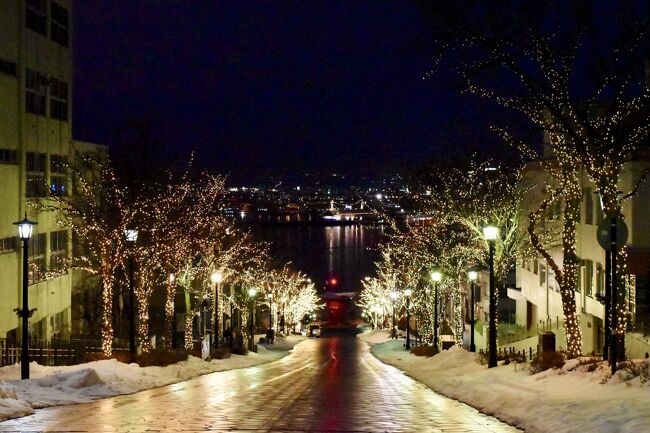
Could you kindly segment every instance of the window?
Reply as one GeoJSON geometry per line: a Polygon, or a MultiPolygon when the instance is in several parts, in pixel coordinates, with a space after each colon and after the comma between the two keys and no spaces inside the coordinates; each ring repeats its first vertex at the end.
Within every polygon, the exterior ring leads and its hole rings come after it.
{"type": "Polygon", "coordinates": [[[25,23],[26,27],[47,37],[47,9],[46,0],[26,0],[26,8],[25,15],[26,21],[25,23]]]}
{"type": "Polygon", "coordinates": [[[583,269],[582,265],[582,261],[579,261],[579,263],[577,267],[577,272],[576,276],[575,289],[576,292],[581,292],[582,280],[582,269],[583,269]]]}
{"type": "Polygon", "coordinates": [[[6,238],[0,238],[0,254],[2,253],[6,253],[13,252],[16,250],[17,246],[17,237],[8,237],[6,238]]]}
{"type": "Polygon", "coordinates": [[[11,62],[1,59],[0,60],[0,73],[13,76],[16,77],[17,75],[17,66],[15,62],[11,62]]]}
{"type": "Polygon", "coordinates": [[[17,154],[16,150],[8,149],[0,149],[0,164],[17,164],[17,154]]]}
{"type": "Polygon", "coordinates": [[[69,19],[68,10],[53,1],[51,3],[51,12],[50,35],[50,39],[67,48],[69,44],[69,19]]]}
{"type": "Polygon", "coordinates": [[[64,121],[68,121],[68,84],[61,80],[54,78],[50,78],[50,117],[56,119],[64,121]]]}
{"type": "Polygon", "coordinates": [[[562,199],[558,197],[551,205],[549,209],[548,219],[551,220],[560,220],[561,216],[562,203],[562,199]]]}
{"type": "Polygon", "coordinates": [[[26,197],[44,197],[47,195],[46,166],[46,154],[44,153],[26,152],[26,168],[27,172],[26,177],[26,197]]]}
{"type": "Polygon", "coordinates": [[[604,213],[602,207],[602,203],[599,197],[598,200],[596,202],[596,216],[597,220],[596,223],[599,224],[604,220],[604,213]]]}
{"type": "Polygon", "coordinates": [[[592,296],[593,286],[593,261],[589,260],[584,260],[584,291],[587,296],[592,296]]]}
{"type": "Polygon", "coordinates": [[[59,155],[50,155],[50,169],[51,173],[50,186],[50,190],[53,195],[59,196],[63,196],[67,195],[67,160],[65,156],[59,155]]]}
{"type": "Polygon", "coordinates": [[[34,234],[29,241],[29,261],[30,265],[29,270],[29,283],[34,284],[44,280],[46,267],[45,264],[46,238],[46,234],[42,233],[40,234],[34,234]]]}
{"type": "Polygon", "coordinates": [[[65,230],[50,232],[50,270],[55,271],[63,271],[65,268],[68,249],[68,232],[65,230]]]}
{"type": "Polygon", "coordinates": [[[547,284],[546,267],[544,264],[539,264],[539,283],[542,287],[546,285],[547,284]]]}
{"type": "Polygon", "coordinates": [[[533,259],[533,272],[534,274],[538,274],[539,272],[539,263],[537,258],[533,259]]]}
{"type": "Polygon", "coordinates": [[[583,193],[584,197],[585,213],[585,223],[590,225],[594,224],[594,205],[593,194],[591,188],[586,188],[583,193]]]}
{"type": "Polygon", "coordinates": [[[27,112],[39,115],[46,115],[46,88],[48,81],[44,75],[30,69],[26,69],[25,95],[26,101],[26,110],[27,112]]]}
{"type": "Polygon", "coordinates": [[[596,297],[600,297],[604,296],[604,278],[605,276],[602,264],[601,263],[597,263],[596,270],[596,297]]]}

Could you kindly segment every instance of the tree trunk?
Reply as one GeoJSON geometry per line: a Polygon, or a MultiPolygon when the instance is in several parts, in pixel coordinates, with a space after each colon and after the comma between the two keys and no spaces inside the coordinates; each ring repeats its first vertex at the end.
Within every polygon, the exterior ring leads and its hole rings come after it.
{"type": "Polygon", "coordinates": [[[565,318],[565,327],[568,357],[573,358],[581,355],[582,351],[582,342],[581,333],[575,299],[575,292],[577,276],[579,265],[575,247],[576,243],[576,223],[581,203],[579,194],[566,199],[564,211],[562,238],[564,256],[563,261],[562,278],[559,280],[563,311],[565,318]]]}

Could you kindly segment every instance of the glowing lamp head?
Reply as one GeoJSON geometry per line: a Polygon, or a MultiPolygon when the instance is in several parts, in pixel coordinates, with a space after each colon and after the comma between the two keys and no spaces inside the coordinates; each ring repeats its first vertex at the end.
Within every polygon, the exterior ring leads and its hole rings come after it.
{"type": "Polygon", "coordinates": [[[28,219],[25,212],[25,216],[23,220],[12,223],[18,226],[18,232],[20,240],[27,240],[31,238],[33,230],[33,226],[38,224],[37,223],[28,219]]]}
{"type": "Polygon", "coordinates": [[[468,277],[470,281],[476,281],[478,278],[478,272],[476,271],[469,271],[468,273],[468,277]]]}
{"type": "Polygon", "coordinates": [[[223,277],[222,273],[217,271],[217,272],[212,273],[211,278],[212,283],[218,284],[222,282],[223,278],[223,277]]]}
{"type": "Polygon", "coordinates": [[[169,281],[170,283],[174,283],[175,282],[175,278],[176,278],[174,273],[171,273],[169,276],[169,281]]]}
{"type": "Polygon", "coordinates": [[[138,230],[132,229],[125,229],[124,232],[125,237],[128,242],[136,242],[138,237],[138,230]]]}
{"type": "Polygon", "coordinates": [[[484,238],[488,241],[494,241],[498,238],[499,232],[499,228],[493,225],[488,225],[483,227],[483,232],[484,238]]]}
{"type": "Polygon", "coordinates": [[[411,296],[412,292],[412,290],[410,289],[405,289],[404,292],[404,294],[407,298],[411,296]]]}
{"type": "Polygon", "coordinates": [[[250,298],[254,298],[257,294],[257,289],[253,288],[251,288],[248,290],[248,294],[250,298]]]}
{"type": "Polygon", "coordinates": [[[266,298],[270,300],[271,298],[272,300],[272,295],[271,293],[267,293],[266,298]]]}
{"type": "Polygon", "coordinates": [[[398,293],[396,291],[392,291],[389,295],[392,300],[396,300],[398,296],[398,293]]]}
{"type": "Polygon", "coordinates": [[[431,277],[432,281],[436,282],[440,282],[442,278],[442,276],[441,272],[437,271],[432,271],[431,273],[431,277]]]}

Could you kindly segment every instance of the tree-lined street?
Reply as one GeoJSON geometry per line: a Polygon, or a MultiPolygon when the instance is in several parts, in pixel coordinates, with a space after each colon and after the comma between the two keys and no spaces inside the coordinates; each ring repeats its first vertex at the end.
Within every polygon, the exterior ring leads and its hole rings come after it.
{"type": "Polygon", "coordinates": [[[184,432],[223,431],[325,431],[458,432],[475,433],[519,431],[477,411],[471,407],[439,395],[390,366],[383,364],[370,354],[365,344],[354,337],[333,337],[306,341],[297,346],[292,354],[278,361],[257,367],[210,374],[185,382],[88,404],[56,407],[40,410],[32,416],[0,423],[0,432],[44,431],[115,432],[173,431],[184,432]]]}

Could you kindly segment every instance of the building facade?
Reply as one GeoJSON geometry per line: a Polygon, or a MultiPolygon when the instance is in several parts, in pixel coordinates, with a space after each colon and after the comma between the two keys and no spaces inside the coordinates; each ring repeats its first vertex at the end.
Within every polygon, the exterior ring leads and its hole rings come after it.
{"type": "Polygon", "coordinates": [[[29,247],[29,307],[38,309],[30,320],[31,340],[43,340],[55,337],[67,338],[70,334],[71,310],[71,276],[64,266],[71,249],[70,231],[55,224],[51,215],[36,210],[33,205],[51,194],[64,195],[69,193],[69,178],[66,167],[72,144],[71,114],[72,110],[71,91],[73,78],[71,24],[71,0],[2,0],[0,7],[0,338],[20,339],[19,317],[12,311],[22,303],[21,259],[22,251],[13,222],[20,220],[26,213],[31,220],[37,221],[29,247]]]}

